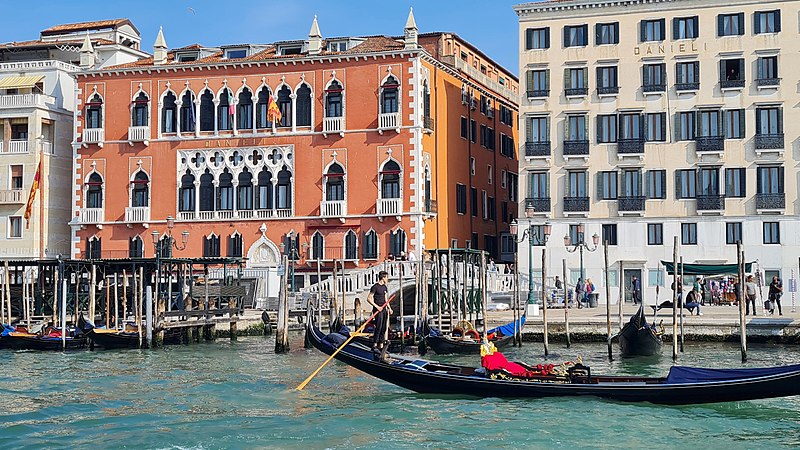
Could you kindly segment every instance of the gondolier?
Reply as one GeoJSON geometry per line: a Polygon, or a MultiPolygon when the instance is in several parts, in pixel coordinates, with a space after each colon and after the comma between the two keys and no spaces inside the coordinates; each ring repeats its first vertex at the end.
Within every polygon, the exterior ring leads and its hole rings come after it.
{"type": "MultiPolygon", "coordinates": [[[[373,345],[373,350],[382,356],[389,338],[388,334],[389,318],[392,313],[391,305],[386,305],[386,308],[382,309],[375,317],[374,322],[373,345]]],[[[387,297],[388,287],[387,288],[388,274],[386,271],[380,271],[378,275],[378,282],[374,284],[370,290],[367,301],[373,308],[373,314],[382,308],[387,301],[387,297]]]]}

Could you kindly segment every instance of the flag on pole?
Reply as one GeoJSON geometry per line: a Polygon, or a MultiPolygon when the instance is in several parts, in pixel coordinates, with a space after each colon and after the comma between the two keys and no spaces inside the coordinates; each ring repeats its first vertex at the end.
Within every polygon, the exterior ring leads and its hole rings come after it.
{"type": "Polygon", "coordinates": [[[26,229],[29,228],[30,222],[30,218],[32,214],[32,208],[36,193],[40,189],[40,185],[42,164],[42,159],[40,159],[38,165],[33,181],[27,202],[26,208],[24,214],[24,218],[26,221],[26,229]]]}
{"type": "Polygon", "coordinates": [[[276,102],[274,97],[270,94],[268,101],[268,114],[267,114],[269,122],[280,122],[282,118],[282,114],[276,102]]]}
{"type": "Polygon", "coordinates": [[[231,91],[229,89],[228,91],[228,109],[229,115],[233,116],[235,112],[234,97],[231,91]]]}

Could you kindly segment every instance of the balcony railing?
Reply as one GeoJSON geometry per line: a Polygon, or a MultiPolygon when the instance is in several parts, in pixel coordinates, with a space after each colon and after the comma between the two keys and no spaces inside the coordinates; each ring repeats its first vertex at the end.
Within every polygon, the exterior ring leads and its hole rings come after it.
{"type": "Polygon", "coordinates": [[[83,143],[92,144],[102,143],[104,140],[104,128],[87,128],[83,130],[83,143]]]}
{"type": "Polygon", "coordinates": [[[150,126],[130,126],[128,132],[128,140],[134,142],[141,142],[146,141],[150,139],[150,126]]]}
{"type": "Polygon", "coordinates": [[[528,90],[527,89],[526,94],[528,98],[541,98],[548,97],[550,93],[549,89],[535,89],[533,90],[528,90]]]}
{"type": "Polygon", "coordinates": [[[525,155],[529,157],[545,156],[549,156],[551,151],[551,145],[550,141],[541,141],[537,142],[525,142],[525,155]]]}
{"type": "Polygon", "coordinates": [[[564,144],[563,155],[575,155],[584,156],[589,155],[589,140],[565,140],[563,144],[564,144]]]}
{"type": "Polygon", "coordinates": [[[536,198],[525,198],[525,208],[533,207],[535,212],[550,212],[551,208],[551,201],[550,197],[540,197],[536,198]]]}
{"type": "Polygon", "coordinates": [[[666,90],[666,85],[664,84],[651,84],[647,85],[643,85],[642,88],[643,92],[648,93],[661,92],[665,92],[666,90]]]}
{"type": "Polygon", "coordinates": [[[737,89],[744,88],[746,81],[743,79],[739,80],[720,80],[720,89],[737,89]]]}
{"type": "Polygon", "coordinates": [[[400,113],[380,113],[378,120],[378,128],[382,130],[393,129],[398,129],[400,125],[400,113]]]}
{"type": "Polygon", "coordinates": [[[400,198],[389,198],[385,199],[378,199],[377,206],[377,214],[380,216],[394,215],[398,215],[402,213],[402,206],[400,198]]]}
{"type": "Polygon", "coordinates": [[[341,133],[344,129],[344,117],[325,117],[323,120],[323,133],[341,133]]]}
{"type": "Polygon", "coordinates": [[[38,107],[43,107],[47,105],[55,105],[55,98],[44,94],[18,94],[16,95],[0,95],[0,108],[38,107]]]}
{"type": "Polygon", "coordinates": [[[54,155],[54,147],[52,142],[46,141],[42,141],[41,144],[41,148],[43,153],[49,155],[54,155]]]}
{"type": "Polygon", "coordinates": [[[785,208],[785,193],[756,193],[756,208],[759,210],[777,210],[785,208]]]}
{"type": "Polygon", "coordinates": [[[125,223],[146,223],[150,221],[150,206],[144,207],[125,207],[125,223]]]}
{"type": "Polygon", "coordinates": [[[423,116],[423,126],[425,130],[432,131],[435,129],[435,122],[433,118],[429,116],[423,116]]]}
{"type": "Polygon", "coordinates": [[[696,144],[696,148],[695,146],[697,152],[720,152],[724,151],[725,145],[725,140],[723,136],[699,136],[695,138],[696,144]]]}
{"type": "Polygon", "coordinates": [[[720,195],[701,195],[696,195],[696,209],[699,211],[722,211],[725,209],[725,205],[724,196],[720,195]]]}
{"type": "Polygon", "coordinates": [[[322,201],[320,205],[320,215],[323,217],[344,217],[347,213],[347,204],[345,200],[336,200],[334,201],[322,201]]]}
{"type": "Polygon", "coordinates": [[[10,140],[7,153],[28,153],[28,140],[10,140]]]}
{"type": "Polygon", "coordinates": [[[588,88],[584,87],[580,87],[582,88],[565,88],[565,96],[586,96],[588,93],[588,88]]]}
{"type": "Polygon", "coordinates": [[[564,197],[564,204],[563,208],[564,212],[588,212],[590,207],[590,201],[589,197],[564,197]]]}
{"type": "Polygon", "coordinates": [[[425,211],[429,213],[438,213],[438,204],[437,200],[434,199],[430,199],[425,202],[425,211]]]}
{"type": "Polygon", "coordinates": [[[618,211],[625,212],[640,212],[645,210],[645,197],[641,196],[625,196],[627,197],[619,196],[618,199],[618,211]]]}
{"type": "Polygon", "coordinates": [[[10,190],[0,190],[0,204],[23,204],[26,200],[24,194],[24,190],[20,189],[14,189],[10,190]]]}
{"type": "Polygon", "coordinates": [[[689,83],[676,83],[675,86],[676,91],[695,91],[699,90],[700,83],[698,82],[693,82],[689,83]]]}
{"type": "Polygon", "coordinates": [[[640,154],[644,153],[645,141],[644,139],[618,139],[617,152],[619,154],[640,154]]]}
{"type": "Polygon", "coordinates": [[[755,145],[756,149],[762,150],[767,149],[784,149],[784,136],[783,132],[778,134],[756,134],[755,139],[755,145]]]}
{"type": "Polygon", "coordinates": [[[97,224],[103,222],[104,218],[104,208],[82,208],[80,211],[80,222],[84,224],[97,224]]]}
{"type": "Polygon", "coordinates": [[[614,95],[619,93],[619,87],[617,86],[607,86],[603,87],[598,87],[597,90],[598,95],[614,95]]]}
{"type": "Polygon", "coordinates": [[[757,86],[762,87],[772,87],[779,86],[781,82],[781,78],[761,78],[756,80],[757,86]]]}

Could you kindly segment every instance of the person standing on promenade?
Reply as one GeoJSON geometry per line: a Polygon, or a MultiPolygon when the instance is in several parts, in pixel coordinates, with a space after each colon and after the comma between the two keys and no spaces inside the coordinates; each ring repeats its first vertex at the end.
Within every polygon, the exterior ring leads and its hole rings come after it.
{"type": "Polygon", "coordinates": [[[753,314],[757,316],[756,309],[756,302],[757,286],[752,275],[748,275],[746,279],[745,286],[745,292],[746,296],[745,300],[746,304],[746,315],[750,315],[750,305],[752,302],[753,308],[753,314]]]}
{"type": "Polygon", "coordinates": [[[379,359],[383,358],[387,347],[388,337],[389,318],[392,313],[391,305],[386,305],[385,309],[379,310],[387,303],[387,295],[388,289],[387,285],[388,279],[388,273],[385,271],[380,271],[378,275],[378,282],[373,285],[367,297],[367,303],[373,307],[373,314],[381,310],[375,317],[373,337],[373,351],[379,359]]]}
{"type": "Polygon", "coordinates": [[[774,314],[775,305],[777,304],[779,315],[782,315],[782,310],[780,301],[783,291],[782,283],[778,277],[774,276],[770,285],[769,290],[769,299],[771,303],[770,314],[774,314]]]}
{"type": "Polygon", "coordinates": [[[582,303],[584,295],[584,290],[585,288],[583,280],[580,277],[577,281],[575,288],[575,300],[579,309],[582,308],[582,303]]]}
{"type": "Polygon", "coordinates": [[[637,276],[633,276],[631,282],[632,299],[634,304],[639,304],[641,301],[641,286],[637,276]]]}

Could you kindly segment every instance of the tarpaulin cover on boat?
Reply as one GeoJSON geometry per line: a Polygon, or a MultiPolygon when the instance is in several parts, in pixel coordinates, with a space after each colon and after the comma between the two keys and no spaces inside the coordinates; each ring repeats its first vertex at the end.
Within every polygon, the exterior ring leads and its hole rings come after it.
{"type": "MultiPolygon", "coordinates": [[[[688,264],[684,263],[682,266],[684,275],[705,275],[709,276],[714,275],[723,275],[728,274],[735,275],[739,272],[736,264],[688,264]]],[[[660,261],[666,268],[668,274],[673,275],[673,263],[666,261],[660,261]]],[[[751,272],[753,263],[751,262],[745,264],[745,272],[751,272]]],[[[680,273],[681,265],[679,262],[678,266],[678,270],[680,273]]]]}
{"type": "MultiPolygon", "coordinates": [[[[514,326],[514,321],[509,323],[489,330],[487,334],[495,333],[499,332],[501,334],[505,336],[513,336],[515,327],[514,326]]],[[[523,315],[517,322],[519,322],[518,327],[517,325],[517,330],[521,330],[525,324],[526,316],[523,315]]]]}
{"type": "Polygon", "coordinates": [[[666,384],[677,384],[737,380],[777,375],[800,371],[800,365],[791,365],[786,366],[752,369],[715,369],[675,366],[671,368],[666,380],[666,384]]]}

